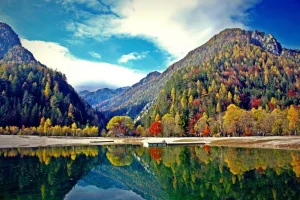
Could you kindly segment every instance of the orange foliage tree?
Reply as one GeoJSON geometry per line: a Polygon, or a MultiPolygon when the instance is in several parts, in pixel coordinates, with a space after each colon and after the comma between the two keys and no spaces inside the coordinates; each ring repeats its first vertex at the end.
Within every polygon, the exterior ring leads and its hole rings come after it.
{"type": "Polygon", "coordinates": [[[203,135],[205,136],[209,136],[211,132],[209,126],[210,125],[206,125],[205,129],[203,131],[203,135]]]}
{"type": "Polygon", "coordinates": [[[246,128],[245,126],[245,132],[244,130],[243,136],[251,136],[252,134],[252,133],[247,126],[246,128]]]}
{"type": "Polygon", "coordinates": [[[160,122],[156,121],[152,123],[149,129],[150,135],[153,136],[158,136],[156,135],[161,134],[162,130],[162,126],[160,122]]]}

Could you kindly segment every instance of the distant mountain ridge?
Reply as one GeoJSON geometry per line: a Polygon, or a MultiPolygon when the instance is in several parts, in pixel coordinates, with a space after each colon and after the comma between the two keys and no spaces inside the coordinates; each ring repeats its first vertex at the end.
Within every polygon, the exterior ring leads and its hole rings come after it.
{"type": "Polygon", "coordinates": [[[93,106],[107,100],[112,98],[120,94],[121,94],[128,89],[130,88],[128,87],[120,87],[122,88],[112,89],[106,88],[98,89],[97,91],[93,92],[86,90],[79,92],[79,95],[84,99],[92,106],[93,106]]]}

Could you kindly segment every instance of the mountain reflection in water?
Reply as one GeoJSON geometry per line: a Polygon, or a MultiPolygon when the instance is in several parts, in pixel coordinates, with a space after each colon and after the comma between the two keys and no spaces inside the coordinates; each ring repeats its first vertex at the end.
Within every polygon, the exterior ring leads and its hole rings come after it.
{"type": "Polygon", "coordinates": [[[227,148],[203,146],[185,146],[158,148],[145,148],[140,146],[125,145],[121,146],[86,146],[64,147],[0,149],[0,199],[298,199],[300,195],[300,151],[279,150],[227,148]]]}

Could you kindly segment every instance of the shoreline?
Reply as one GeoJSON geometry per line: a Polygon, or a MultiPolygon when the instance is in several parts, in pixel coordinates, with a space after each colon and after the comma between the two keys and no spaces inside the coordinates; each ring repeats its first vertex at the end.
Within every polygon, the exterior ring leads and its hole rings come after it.
{"type": "Polygon", "coordinates": [[[218,138],[208,137],[173,137],[169,138],[155,137],[127,138],[118,138],[96,137],[78,137],[36,136],[30,136],[24,135],[20,136],[16,135],[0,135],[0,148],[13,148],[40,147],[63,146],[90,145],[124,145],[129,144],[142,145],[149,142],[152,143],[159,143],[165,141],[170,144],[175,143],[179,145],[184,145],[188,143],[189,145],[193,144],[197,145],[205,143],[206,145],[213,146],[235,147],[244,148],[256,148],[279,149],[296,150],[300,150],[300,136],[269,136],[263,137],[259,136],[245,137],[222,137],[218,138]]]}

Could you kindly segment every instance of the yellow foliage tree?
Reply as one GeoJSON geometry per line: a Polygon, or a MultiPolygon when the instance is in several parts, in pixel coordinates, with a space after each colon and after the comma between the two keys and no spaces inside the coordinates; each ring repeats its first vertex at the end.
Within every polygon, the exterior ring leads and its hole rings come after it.
{"type": "Polygon", "coordinates": [[[227,108],[225,115],[223,118],[224,123],[224,127],[227,132],[228,133],[232,134],[237,133],[240,131],[241,127],[239,127],[238,122],[239,119],[243,112],[245,112],[246,111],[233,104],[230,104],[227,108]]]}
{"type": "Polygon", "coordinates": [[[143,137],[145,136],[145,131],[142,125],[138,125],[138,127],[136,129],[136,133],[143,137]]]}
{"type": "Polygon", "coordinates": [[[159,114],[156,114],[155,121],[160,121],[161,119],[159,114]]]}
{"type": "Polygon", "coordinates": [[[300,123],[299,118],[299,112],[292,104],[288,110],[287,119],[288,117],[289,122],[289,126],[290,130],[294,132],[295,136],[297,133],[297,128],[298,128],[300,123]]]}
{"type": "Polygon", "coordinates": [[[49,100],[49,98],[51,95],[51,91],[49,82],[47,82],[45,87],[44,94],[47,100],[48,98],[49,100]]]}

